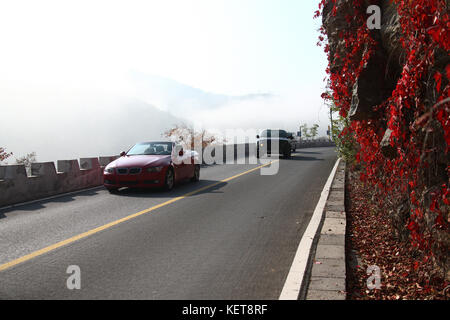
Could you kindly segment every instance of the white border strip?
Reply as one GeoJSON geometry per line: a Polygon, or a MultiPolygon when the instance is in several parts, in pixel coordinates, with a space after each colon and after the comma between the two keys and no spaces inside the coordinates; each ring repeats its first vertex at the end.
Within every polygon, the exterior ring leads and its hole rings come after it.
{"type": "Polygon", "coordinates": [[[314,239],[322,219],[323,213],[326,203],[337,168],[340,162],[340,159],[338,159],[325,185],[308,226],[302,237],[292,264],[283,288],[279,298],[279,300],[297,300],[302,286],[312,245],[314,239]]]}

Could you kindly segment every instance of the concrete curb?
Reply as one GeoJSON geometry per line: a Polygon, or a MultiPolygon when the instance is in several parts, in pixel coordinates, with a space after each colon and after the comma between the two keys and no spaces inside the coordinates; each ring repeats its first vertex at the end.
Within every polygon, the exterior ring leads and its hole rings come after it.
{"type": "Polygon", "coordinates": [[[306,300],[346,300],[346,278],[345,245],[346,220],[345,205],[345,162],[341,161],[338,168],[331,187],[331,191],[324,209],[325,215],[316,249],[312,256],[312,266],[306,292],[306,300]]]}

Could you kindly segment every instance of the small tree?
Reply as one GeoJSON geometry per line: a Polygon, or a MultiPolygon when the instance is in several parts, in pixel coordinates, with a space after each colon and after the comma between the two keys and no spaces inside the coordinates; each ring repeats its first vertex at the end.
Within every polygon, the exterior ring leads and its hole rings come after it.
{"type": "Polygon", "coordinates": [[[2,147],[0,147],[0,162],[5,160],[13,154],[11,153],[7,153],[5,149],[2,147]]]}
{"type": "Polygon", "coordinates": [[[16,164],[20,165],[24,165],[28,174],[31,174],[31,164],[36,162],[36,154],[37,153],[33,152],[28,154],[27,155],[20,158],[16,159],[16,164]]]}
{"type": "Polygon", "coordinates": [[[194,147],[201,145],[203,149],[212,144],[217,142],[218,138],[213,134],[204,129],[200,131],[195,131],[193,127],[183,123],[176,125],[172,128],[164,132],[164,136],[175,140],[182,145],[184,148],[194,150],[194,147]]]}
{"type": "Polygon", "coordinates": [[[312,138],[312,139],[316,139],[315,138],[318,134],[318,130],[319,126],[318,124],[315,124],[309,129],[310,135],[312,138]]]}
{"type": "Polygon", "coordinates": [[[324,97],[329,108],[330,108],[331,132],[332,141],[336,144],[336,148],[340,157],[344,159],[349,163],[354,163],[355,161],[357,150],[357,143],[353,133],[347,129],[350,127],[350,121],[348,117],[344,117],[339,114],[339,109],[336,105],[333,99],[333,96],[329,90],[322,96],[324,97]],[[335,113],[338,113],[337,118],[333,119],[331,116],[335,113]],[[343,130],[348,130],[346,135],[342,135],[343,130]]]}
{"type": "Polygon", "coordinates": [[[309,132],[307,124],[304,124],[300,126],[301,132],[302,132],[302,136],[304,140],[308,140],[311,137],[309,132]]]}

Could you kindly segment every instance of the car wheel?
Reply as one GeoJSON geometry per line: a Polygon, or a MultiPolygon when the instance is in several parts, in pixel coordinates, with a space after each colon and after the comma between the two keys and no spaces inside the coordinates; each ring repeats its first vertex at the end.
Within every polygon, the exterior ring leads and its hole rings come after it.
{"type": "Polygon", "coordinates": [[[174,173],[173,169],[169,168],[168,168],[166,172],[165,178],[164,189],[167,191],[169,191],[173,189],[174,185],[174,173]]]}
{"type": "Polygon", "coordinates": [[[284,158],[290,158],[291,156],[291,150],[287,151],[289,152],[286,152],[283,154],[284,158]]]}
{"type": "Polygon", "coordinates": [[[114,194],[118,192],[118,188],[107,188],[108,192],[112,194],[114,194]]]}
{"type": "Polygon", "coordinates": [[[192,182],[198,182],[200,179],[200,165],[195,165],[194,172],[194,174],[192,178],[191,179],[192,182]]]}

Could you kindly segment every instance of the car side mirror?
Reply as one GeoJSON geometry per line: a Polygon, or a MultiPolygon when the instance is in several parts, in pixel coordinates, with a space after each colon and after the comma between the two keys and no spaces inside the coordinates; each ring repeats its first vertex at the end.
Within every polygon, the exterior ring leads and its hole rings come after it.
{"type": "Polygon", "coordinates": [[[121,158],[122,157],[126,155],[126,152],[122,151],[120,154],[121,158]]]}
{"type": "Polygon", "coordinates": [[[258,135],[255,137],[258,139],[261,137],[258,135]]]}

